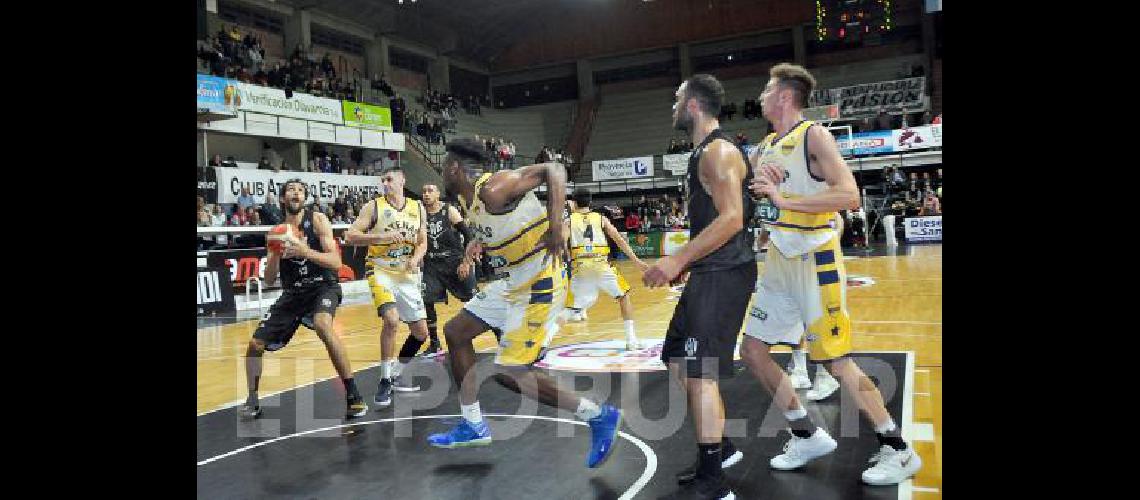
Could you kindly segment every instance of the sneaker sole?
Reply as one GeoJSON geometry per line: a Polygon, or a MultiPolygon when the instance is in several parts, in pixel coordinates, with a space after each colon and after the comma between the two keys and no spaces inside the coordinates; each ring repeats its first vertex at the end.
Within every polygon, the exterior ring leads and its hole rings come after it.
{"type": "Polygon", "coordinates": [[[375,401],[374,402],[377,406],[377,411],[381,408],[385,408],[391,405],[391,401],[389,398],[389,400],[385,402],[375,401]]]}
{"type": "Polygon", "coordinates": [[[395,386],[392,387],[395,392],[407,393],[408,392],[418,392],[422,389],[418,386],[408,388],[404,388],[395,386]]]}
{"type": "Polygon", "coordinates": [[[828,398],[838,391],[839,387],[836,386],[826,394],[822,395],[821,396],[818,392],[810,391],[805,395],[809,401],[819,401],[824,400],[828,398]]]}
{"type": "Polygon", "coordinates": [[[623,418],[623,412],[619,409],[617,422],[615,423],[613,437],[613,441],[607,454],[601,458],[598,462],[591,467],[587,468],[598,468],[605,464],[616,448],[620,437],[618,436],[623,418]]]}
{"type": "Polygon", "coordinates": [[[443,445],[432,443],[428,443],[434,447],[444,449],[452,449],[469,447],[484,446],[491,444],[492,438],[488,437],[464,442],[455,443],[448,445],[443,445]]]}
{"type": "Polygon", "coordinates": [[[913,478],[922,467],[922,463],[920,461],[917,466],[913,471],[909,471],[907,475],[898,481],[893,482],[889,481],[881,482],[874,482],[866,480],[866,478],[861,477],[861,480],[866,484],[874,486],[887,486],[900,484],[900,483],[909,479],[913,478]]]}
{"type": "Polygon", "coordinates": [[[812,461],[834,452],[837,448],[837,443],[833,438],[830,448],[826,451],[816,456],[806,460],[800,464],[793,467],[781,467],[774,465],[770,460],[770,467],[775,470],[786,471],[790,471],[800,469],[802,468],[812,461]]]}
{"type": "Polygon", "coordinates": [[[349,413],[347,414],[347,418],[352,418],[361,417],[366,415],[368,411],[367,405],[364,409],[356,413],[349,413]]]}

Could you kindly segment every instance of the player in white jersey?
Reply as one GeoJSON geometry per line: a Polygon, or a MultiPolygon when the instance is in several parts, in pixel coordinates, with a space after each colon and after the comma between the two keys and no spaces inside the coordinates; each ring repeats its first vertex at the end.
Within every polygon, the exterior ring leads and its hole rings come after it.
{"type": "Polygon", "coordinates": [[[874,485],[897,484],[914,475],[921,467],[921,459],[901,437],[900,429],[886,409],[878,388],[848,356],[852,348],[851,323],[845,300],[846,287],[842,256],[833,223],[836,211],[859,206],[859,193],[853,176],[840,154],[834,137],[826,129],[804,119],[802,112],[815,85],[815,78],[802,67],[784,63],[770,69],[770,79],[760,96],[763,115],[776,129],[758,147],[753,194],[762,197],[758,211],[769,230],[771,247],[753,299],[740,352],[755,376],[774,394],[775,403],[784,411],[793,435],[782,454],[773,458],[769,465],[778,470],[792,470],[834,450],[838,443],[812,421],[800,403],[785,372],[769,356],[772,344],[798,345],[801,337],[795,325],[805,324],[812,362],[821,363],[838,379],[873,424],[882,448],[871,460],[875,464],[862,474],[863,482],[874,485]]]}
{"type": "Polygon", "coordinates": [[[418,391],[419,387],[400,376],[404,366],[411,360],[428,337],[425,308],[423,303],[421,265],[427,250],[426,215],[421,202],[404,197],[405,174],[398,168],[390,168],[381,175],[385,193],[364,205],[358,218],[346,233],[346,243],[352,245],[368,245],[366,272],[375,307],[383,323],[381,334],[381,380],[374,400],[380,409],[391,405],[393,391],[408,392],[418,391]],[[399,363],[395,351],[395,334],[400,321],[408,323],[411,333],[398,353],[399,363]]]}
{"type": "Polygon", "coordinates": [[[641,349],[641,344],[637,339],[632,312],[632,303],[629,296],[630,286],[623,276],[608,260],[610,250],[607,240],[607,236],[624,252],[643,273],[650,267],[636,256],[629,244],[606,217],[591,210],[592,194],[584,188],[578,188],[573,195],[577,206],[564,223],[564,230],[568,236],[571,259],[570,290],[567,300],[567,312],[583,319],[584,314],[596,301],[600,290],[618,301],[624,323],[627,350],[641,349]]]}
{"type": "Polygon", "coordinates": [[[504,387],[549,406],[571,411],[591,427],[592,443],[586,461],[587,468],[597,467],[610,455],[621,419],[621,411],[609,404],[599,404],[564,389],[548,375],[534,369],[533,365],[540,357],[543,341],[561,311],[565,298],[565,280],[561,258],[566,246],[561,213],[565,197],[565,168],[560,164],[548,163],[489,173],[483,171],[489,160],[483,147],[472,139],[461,138],[449,142],[443,170],[446,191],[457,196],[463,205],[476,240],[468,245],[467,252],[469,259],[485,252],[501,278],[491,283],[444,326],[454,381],[459,384],[459,396],[462,418],[451,430],[428,436],[429,445],[442,448],[489,445],[493,433],[481,414],[473,368],[475,360],[472,338],[491,328],[502,328],[503,335],[495,360],[497,373],[494,379],[504,387]],[[545,183],[548,199],[545,207],[536,197],[534,190],[545,183]]]}

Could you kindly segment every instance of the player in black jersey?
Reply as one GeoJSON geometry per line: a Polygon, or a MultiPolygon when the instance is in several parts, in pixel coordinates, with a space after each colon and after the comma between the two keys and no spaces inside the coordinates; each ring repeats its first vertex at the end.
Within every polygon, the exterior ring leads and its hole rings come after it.
{"type": "Polygon", "coordinates": [[[474,240],[474,236],[464,222],[459,210],[454,206],[440,201],[440,190],[435,184],[424,184],[422,191],[422,199],[427,218],[428,247],[423,266],[423,297],[426,310],[430,344],[425,354],[430,355],[439,352],[441,347],[438,336],[436,302],[447,302],[448,292],[464,303],[472,299],[476,290],[476,279],[474,265],[465,255],[466,243],[474,240]]]}
{"type": "Polygon", "coordinates": [[[673,256],[662,257],[645,272],[643,279],[647,286],[664,286],[687,271],[690,275],[666,333],[662,349],[662,359],[685,389],[696,429],[699,455],[696,467],[677,475],[681,483],[695,482],[700,498],[735,499],[733,492],[727,487],[722,469],[742,458],[724,436],[724,409],[717,378],[733,376],[733,360],[737,337],[742,327],[757,275],[752,233],[744,223],[754,204],[746,189],[753,175],[745,153],[720,130],[718,116],[724,94],[723,86],[712,75],[698,74],[684,81],[675,94],[673,126],[689,133],[696,144],[689,161],[688,176],[689,209],[692,239],[673,256]]]}
{"type": "Polygon", "coordinates": [[[324,344],[346,391],[348,418],[357,417],[367,414],[367,405],[359,394],[355,385],[348,355],[339,337],[333,333],[333,317],[342,299],[337,273],[342,263],[328,218],[323,214],[304,207],[308,187],[297,178],[284,183],[282,199],[286,215],[285,222],[300,229],[304,238],[297,238],[287,234],[281,255],[270,251],[265,272],[266,285],[276,282],[279,267],[283,285],[283,292],[259,324],[248,346],[246,357],[246,371],[249,394],[246,402],[238,411],[245,418],[256,418],[261,415],[257,394],[259,380],[262,370],[262,356],[265,351],[277,351],[289,342],[298,327],[303,323],[316,331],[317,335],[324,344]]]}

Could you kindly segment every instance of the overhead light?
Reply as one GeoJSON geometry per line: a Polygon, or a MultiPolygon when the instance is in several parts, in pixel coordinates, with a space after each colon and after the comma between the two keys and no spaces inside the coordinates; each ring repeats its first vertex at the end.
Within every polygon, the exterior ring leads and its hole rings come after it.
{"type": "Polygon", "coordinates": [[[731,54],[727,56],[727,60],[730,61],[734,60],[733,59],[733,54],[732,56],[731,54]]]}

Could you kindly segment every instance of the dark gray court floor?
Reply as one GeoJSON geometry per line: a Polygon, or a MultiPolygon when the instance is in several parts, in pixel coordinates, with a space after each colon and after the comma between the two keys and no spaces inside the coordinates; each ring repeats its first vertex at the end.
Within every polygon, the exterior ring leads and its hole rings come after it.
{"type": "MultiPolygon", "coordinates": [[[[535,413],[520,407],[521,397],[488,380],[479,391],[482,410],[488,417],[496,439],[490,446],[455,450],[432,449],[425,441],[428,434],[445,430],[459,412],[456,391],[447,384],[429,387],[430,379],[418,377],[426,392],[418,394],[397,394],[393,406],[354,420],[343,420],[343,389],[339,381],[326,381],[263,399],[264,416],[255,422],[240,422],[233,407],[197,416],[197,493],[199,498],[248,498],[543,499],[615,499],[636,491],[632,498],[657,499],[690,498],[693,492],[676,484],[674,474],[695,461],[696,447],[690,419],[665,418],[672,407],[675,415],[686,403],[664,372],[619,374],[599,379],[595,389],[588,375],[558,374],[566,383],[624,408],[627,414],[622,430],[648,447],[645,452],[634,441],[620,438],[609,461],[596,470],[583,465],[589,445],[589,429],[572,423],[573,415],[539,406],[535,413]],[[540,418],[510,417],[518,413],[540,418]],[[258,443],[265,444],[226,455],[258,443]],[[646,467],[655,462],[651,475],[646,467]]],[[[860,475],[878,446],[870,425],[862,420],[854,404],[841,403],[843,390],[821,403],[805,402],[810,414],[839,441],[839,449],[795,472],[772,471],[767,463],[788,441],[783,420],[758,382],[737,362],[737,376],[721,382],[728,423],[726,432],[745,455],[742,461],[725,472],[738,499],[897,499],[898,487],[872,487],[861,484],[860,475]]],[[[906,361],[904,353],[860,353],[852,356],[882,388],[891,414],[901,423],[906,361]]],[[[380,372],[375,368],[356,373],[358,386],[371,405],[380,372]]],[[[423,361],[408,371],[433,373],[440,381],[447,370],[437,361],[423,361]]],[[[782,365],[789,360],[787,352],[774,355],[782,365]]],[[[482,356],[479,369],[488,367],[489,358],[482,356]]]]}

